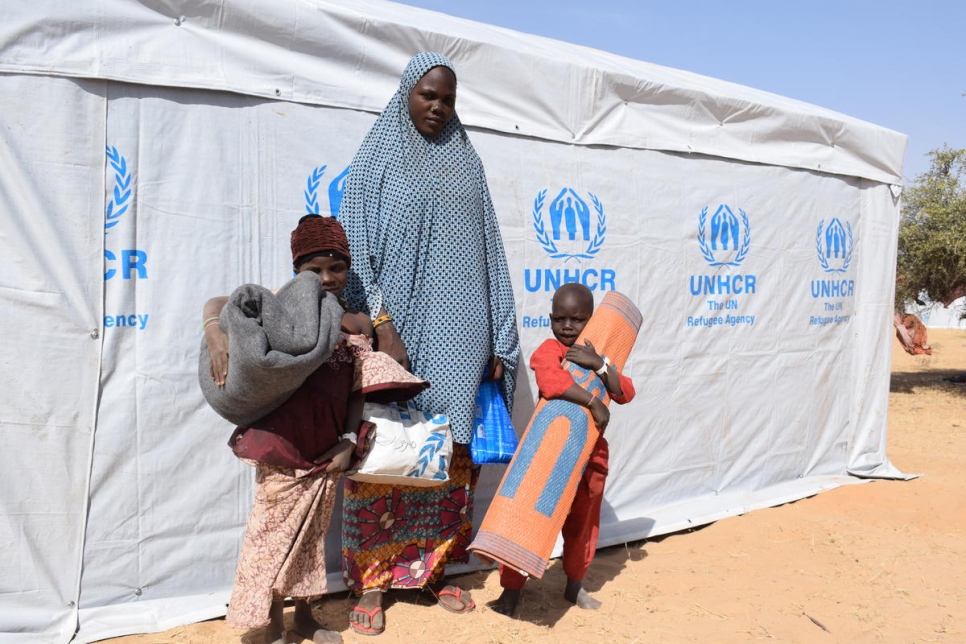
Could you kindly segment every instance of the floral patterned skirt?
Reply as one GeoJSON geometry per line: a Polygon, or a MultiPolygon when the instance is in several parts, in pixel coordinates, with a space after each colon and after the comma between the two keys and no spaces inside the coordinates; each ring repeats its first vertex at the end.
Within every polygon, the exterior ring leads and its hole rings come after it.
{"type": "Polygon", "coordinates": [[[345,479],[343,517],[343,576],[348,587],[357,593],[374,589],[386,590],[390,588],[421,588],[443,577],[446,562],[468,562],[468,547],[472,532],[472,501],[480,467],[473,465],[466,445],[454,444],[454,452],[449,471],[450,481],[439,487],[396,487],[384,484],[364,483],[345,479]]]}
{"type": "Polygon", "coordinates": [[[230,628],[257,628],[269,623],[269,611],[273,600],[288,597],[310,599],[327,593],[324,541],[336,501],[338,478],[322,472],[307,477],[304,471],[252,463],[256,466],[255,497],[244,538],[226,618],[230,628]]]}

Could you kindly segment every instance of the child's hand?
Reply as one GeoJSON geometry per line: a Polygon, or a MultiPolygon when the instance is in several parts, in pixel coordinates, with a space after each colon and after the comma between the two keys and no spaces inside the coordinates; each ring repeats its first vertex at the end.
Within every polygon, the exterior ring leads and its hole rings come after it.
{"type": "Polygon", "coordinates": [[[222,331],[219,324],[215,323],[207,326],[204,331],[210,359],[210,368],[212,379],[219,387],[223,387],[227,376],[228,358],[228,335],[222,331]]]}
{"type": "Polygon", "coordinates": [[[595,397],[590,407],[591,413],[597,427],[600,431],[604,431],[609,423],[610,413],[608,407],[599,399],[595,397]]]}
{"type": "Polygon", "coordinates": [[[368,315],[363,313],[346,311],[343,315],[342,322],[343,329],[352,334],[363,335],[371,337],[373,333],[371,321],[368,315]]]}
{"type": "Polygon", "coordinates": [[[318,464],[326,461],[331,460],[325,470],[328,474],[338,474],[345,471],[349,467],[354,449],[355,445],[347,439],[343,439],[336,445],[328,450],[313,462],[318,464]]]}
{"type": "Polygon", "coordinates": [[[584,346],[576,343],[569,348],[565,356],[567,360],[584,368],[594,370],[600,369],[604,364],[603,359],[599,356],[590,340],[584,340],[584,346]]]}

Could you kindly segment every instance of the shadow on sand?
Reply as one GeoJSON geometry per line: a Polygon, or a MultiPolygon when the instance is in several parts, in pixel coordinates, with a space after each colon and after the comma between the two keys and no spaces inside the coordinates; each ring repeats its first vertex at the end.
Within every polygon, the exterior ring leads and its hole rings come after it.
{"type": "Polygon", "coordinates": [[[896,393],[911,394],[926,391],[940,391],[952,393],[966,397],[966,374],[961,370],[929,370],[927,371],[905,372],[892,372],[890,384],[890,393],[896,393]]]}

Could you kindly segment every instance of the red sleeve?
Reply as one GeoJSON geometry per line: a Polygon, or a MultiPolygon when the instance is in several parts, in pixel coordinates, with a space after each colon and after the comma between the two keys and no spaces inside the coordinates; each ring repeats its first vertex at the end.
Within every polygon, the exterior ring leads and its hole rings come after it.
{"type": "Polygon", "coordinates": [[[635,397],[636,393],[633,383],[631,379],[618,372],[622,395],[619,397],[608,392],[614,402],[621,404],[625,404],[630,401],[635,397]]]}
{"type": "Polygon", "coordinates": [[[559,398],[575,382],[569,372],[560,365],[567,348],[555,339],[548,339],[531,355],[530,366],[534,372],[540,398],[549,399],[559,398]]]}

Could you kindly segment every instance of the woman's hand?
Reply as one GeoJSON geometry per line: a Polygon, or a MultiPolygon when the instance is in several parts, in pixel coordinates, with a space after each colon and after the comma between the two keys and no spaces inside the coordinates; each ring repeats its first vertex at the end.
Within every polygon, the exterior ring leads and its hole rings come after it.
{"type": "Polygon", "coordinates": [[[488,363],[485,380],[489,380],[498,381],[502,379],[504,372],[504,366],[502,360],[496,356],[492,356],[488,363]]]}
{"type": "Polygon", "coordinates": [[[603,431],[605,430],[609,422],[610,415],[608,407],[599,399],[595,397],[590,406],[590,411],[598,430],[603,431]]]}
{"type": "Polygon", "coordinates": [[[219,387],[223,387],[227,376],[228,360],[229,355],[228,348],[228,335],[222,331],[218,323],[210,323],[204,330],[210,361],[210,368],[212,379],[219,387]]]}
{"type": "Polygon", "coordinates": [[[351,461],[351,457],[355,447],[354,443],[347,439],[342,439],[338,444],[328,450],[314,461],[317,464],[332,460],[324,470],[330,474],[338,474],[344,472],[349,466],[351,461]]]}
{"type": "Polygon", "coordinates": [[[408,370],[410,364],[406,349],[399,334],[391,321],[381,324],[375,328],[375,333],[378,350],[387,354],[408,370]]]}
{"type": "Polygon", "coordinates": [[[228,300],[228,296],[217,296],[208,300],[203,307],[203,318],[206,322],[203,328],[210,359],[210,370],[212,379],[219,387],[223,387],[227,376],[228,360],[228,337],[220,327],[220,322],[216,321],[219,317],[228,300]]]}
{"type": "Polygon", "coordinates": [[[590,340],[584,340],[584,346],[576,343],[569,348],[565,356],[567,360],[584,368],[595,371],[601,368],[604,364],[603,359],[599,356],[590,340]]]}

